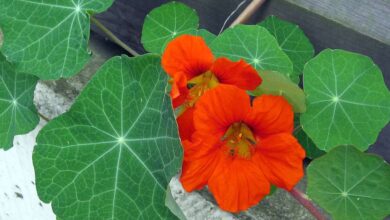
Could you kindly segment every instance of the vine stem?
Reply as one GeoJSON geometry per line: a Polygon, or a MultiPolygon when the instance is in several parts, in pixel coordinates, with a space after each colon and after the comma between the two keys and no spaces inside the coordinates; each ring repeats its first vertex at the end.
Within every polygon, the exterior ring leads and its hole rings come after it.
{"type": "Polygon", "coordinates": [[[297,132],[298,131],[301,129],[302,129],[302,125],[299,125],[295,127],[293,131],[293,133],[297,132]]]}
{"type": "Polygon", "coordinates": [[[245,23],[246,23],[251,16],[257,11],[266,0],[252,0],[252,1],[237,18],[231,23],[230,27],[232,27],[238,24],[245,23]]]}
{"type": "Polygon", "coordinates": [[[50,120],[49,118],[42,114],[43,113],[38,112],[38,114],[41,118],[47,122],[51,121],[50,120]]]}
{"type": "Polygon", "coordinates": [[[313,203],[312,201],[308,199],[307,195],[302,192],[298,189],[297,188],[293,188],[290,192],[289,190],[290,195],[291,195],[303,206],[318,220],[326,220],[326,218],[317,208],[313,203]]]}
{"type": "Polygon", "coordinates": [[[139,56],[140,54],[126,44],[122,41],[114,34],[107,28],[98,20],[92,16],[90,18],[92,23],[96,25],[101,31],[115,43],[121,47],[129,53],[134,56],[139,56]]]}

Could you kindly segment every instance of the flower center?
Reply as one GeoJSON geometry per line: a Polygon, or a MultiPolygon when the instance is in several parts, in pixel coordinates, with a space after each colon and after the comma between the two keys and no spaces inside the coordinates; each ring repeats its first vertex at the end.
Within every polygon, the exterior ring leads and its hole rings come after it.
{"type": "Polygon", "coordinates": [[[226,145],[228,149],[228,153],[232,156],[238,155],[239,157],[246,158],[250,158],[251,155],[253,150],[256,143],[256,141],[253,134],[251,130],[246,124],[241,122],[236,122],[238,123],[233,123],[227,130],[225,134],[222,138],[223,141],[226,141],[226,145]]]}
{"type": "Polygon", "coordinates": [[[218,79],[217,78],[211,71],[208,71],[204,73],[191,79],[187,84],[190,89],[190,97],[186,104],[187,107],[193,107],[197,100],[209,89],[216,87],[219,83],[218,79]]]}

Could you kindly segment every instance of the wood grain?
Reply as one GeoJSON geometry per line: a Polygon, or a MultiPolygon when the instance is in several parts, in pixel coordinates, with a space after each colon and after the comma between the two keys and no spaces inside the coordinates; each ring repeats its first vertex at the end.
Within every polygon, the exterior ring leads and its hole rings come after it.
{"type": "Polygon", "coordinates": [[[359,33],[370,37],[386,44],[390,44],[390,0],[323,0],[319,1],[307,0],[286,0],[286,1],[333,21],[351,29],[359,33]]]}

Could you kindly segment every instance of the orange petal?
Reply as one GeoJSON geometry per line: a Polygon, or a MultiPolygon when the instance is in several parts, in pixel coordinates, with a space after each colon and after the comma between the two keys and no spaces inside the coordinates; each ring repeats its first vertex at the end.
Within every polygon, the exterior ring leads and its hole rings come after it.
{"type": "Polygon", "coordinates": [[[270,192],[270,184],[258,166],[250,160],[234,158],[229,157],[220,153],[222,156],[211,177],[208,183],[210,191],[211,191],[221,209],[231,212],[237,212],[245,210],[259,203],[262,198],[270,192]]]}
{"type": "Polygon", "coordinates": [[[279,187],[290,191],[299,181],[304,176],[303,164],[303,160],[305,157],[305,151],[291,134],[287,133],[279,133],[281,134],[272,135],[262,139],[257,146],[256,152],[253,156],[252,159],[261,169],[268,180],[273,184],[279,187]]]}
{"type": "Polygon", "coordinates": [[[242,121],[250,111],[250,98],[245,91],[234,86],[220,84],[215,88],[208,91],[200,98],[195,107],[194,118],[194,125],[196,131],[206,135],[210,135],[218,137],[222,137],[229,126],[233,123],[242,121]]]}
{"type": "Polygon", "coordinates": [[[189,91],[187,87],[187,81],[184,75],[182,74],[178,74],[174,76],[171,90],[170,95],[172,99],[172,104],[174,108],[176,108],[183,104],[185,101],[189,93],[189,91]]]}
{"type": "Polygon", "coordinates": [[[215,62],[211,68],[211,70],[218,79],[220,83],[234,85],[242,89],[247,90],[253,90],[257,88],[261,84],[262,80],[255,69],[251,65],[247,63],[242,59],[236,62],[231,61],[226,58],[218,58],[215,62]]]}
{"type": "Polygon", "coordinates": [[[195,130],[193,120],[193,116],[194,108],[187,108],[177,119],[177,121],[180,137],[182,141],[185,140],[189,140],[195,130]]]}
{"type": "Polygon", "coordinates": [[[250,113],[245,120],[246,123],[251,126],[255,134],[259,136],[266,136],[271,134],[275,134],[283,132],[292,133],[294,124],[294,114],[291,105],[281,96],[267,95],[263,95],[254,99],[252,108],[250,113]]]}
{"type": "Polygon", "coordinates": [[[168,44],[162,56],[162,65],[165,71],[172,77],[178,74],[184,73],[188,80],[209,70],[214,60],[213,54],[206,44],[202,37],[187,35],[183,35],[176,38],[169,43],[168,44]]]}
{"type": "Polygon", "coordinates": [[[189,161],[185,160],[183,161],[182,172],[180,179],[184,189],[188,192],[201,189],[206,185],[216,166],[218,162],[218,152],[214,151],[205,156],[198,159],[189,161]]]}
{"type": "Polygon", "coordinates": [[[184,150],[184,160],[190,161],[199,159],[208,155],[215,151],[220,149],[221,145],[223,144],[220,140],[220,139],[214,136],[210,136],[198,135],[200,134],[196,132],[192,135],[191,140],[186,140],[182,141],[182,143],[184,150]]]}

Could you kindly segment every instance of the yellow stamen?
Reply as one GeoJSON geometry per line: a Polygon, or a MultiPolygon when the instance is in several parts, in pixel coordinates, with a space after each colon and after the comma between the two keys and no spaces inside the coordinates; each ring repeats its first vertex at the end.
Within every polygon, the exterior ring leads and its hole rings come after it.
{"type": "Polygon", "coordinates": [[[246,124],[241,122],[236,122],[238,123],[233,123],[227,130],[225,134],[222,138],[222,141],[226,141],[229,153],[232,156],[237,155],[243,158],[250,158],[251,154],[251,149],[256,143],[255,137],[254,136],[251,130],[246,124]]]}
{"type": "Polygon", "coordinates": [[[188,107],[193,107],[197,100],[209,89],[216,87],[219,83],[218,79],[216,77],[212,72],[208,71],[204,73],[195,77],[188,81],[188,84],[190,88],[190,100],[189,100],[184,104],[188,107]]]}

